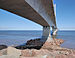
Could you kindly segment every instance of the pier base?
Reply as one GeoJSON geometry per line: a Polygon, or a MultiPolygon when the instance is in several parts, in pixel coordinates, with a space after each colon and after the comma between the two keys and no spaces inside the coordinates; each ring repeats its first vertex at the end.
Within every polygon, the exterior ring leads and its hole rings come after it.
{"type": "Polygon", "coordinates": [[[52,35],[57,35],[57,33],[58,29],[56,27],[55,29],[53,25],[52,27],[52,35]]]}
{"type": "Polygon", "coordinates": [[[52,38],[50,32],[50,27],[48,26],[44,26],[43,29],[43,36],[42,37],[44,41],[51,42],[52,40],[52,38]]]}

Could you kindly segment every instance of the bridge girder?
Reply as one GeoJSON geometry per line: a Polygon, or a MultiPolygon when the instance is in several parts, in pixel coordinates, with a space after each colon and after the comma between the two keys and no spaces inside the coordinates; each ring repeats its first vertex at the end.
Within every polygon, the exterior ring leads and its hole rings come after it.
{"type": "Polygon", "coordinates": [[[8,11],[23,17],[35,22],[43,26],[55,26],[56,27],[55,15],[54,14],[53,4],[52,0],[0,0],[0,8],[8,11]]]}

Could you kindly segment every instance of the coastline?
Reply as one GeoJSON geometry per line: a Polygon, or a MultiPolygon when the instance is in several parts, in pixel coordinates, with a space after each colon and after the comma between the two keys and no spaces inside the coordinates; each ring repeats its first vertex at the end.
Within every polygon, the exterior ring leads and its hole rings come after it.
{"type": "MultiPolygon", "coordinates": [[[[12,56],[12,57],[17,58],[27,58],[25,57],[30,58],[44,58],[42,57],[49,58],[55,58],[53,57],[58,58],[74,58],[75,56],[75,50],[73,49],[63,48],[59,46],[63,43],[64,43],[64,40],[60,39],[55,39],[51,42],[45,42],[43,46],[39,49],[38,50],[33,48],[34,49],[27,49],[29,48],[25,49],[17,49],[13,46],[0,50],[0,57],[6,57],[8,58],[12,56]],[[4,56],[4,55],[5,55],[6,56],[4,56]]],[[[29,46],[30,44],[30,43],[34,42],[34,44],[35,44],[40,43],[37,45],[42,44],[38,41],[41,39],[37,39],[35,40],[30,40],[27,42],[29,46]],[[38,43],[36,43],[36,42],[37,42],[38,43]]],[[[24,48],[22,45],[21,48],[24,48]]]]}

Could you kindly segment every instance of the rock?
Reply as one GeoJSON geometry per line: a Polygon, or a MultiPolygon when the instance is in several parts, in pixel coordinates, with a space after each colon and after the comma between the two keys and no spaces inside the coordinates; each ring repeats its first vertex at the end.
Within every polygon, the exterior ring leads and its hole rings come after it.
{"type": "Polygon", "coordinates": [[[5,45],[0,45],[0,50],[7,48],[7,46],[5,45]]]}
{"type": "Polygon", "coordinates": [[[13,47],[8,47],[7,50],[7,55],[13,55],[19,57],[21,54],[21,50],[19,50],[13,47]]]}
{"type": "Polygon", "coordinates": [[[43,44],[42,40],[41,42],[40,39],[35,39],[33,40],[28,40],[26,44],[27,45],[33,45],[42,46],[43,44]]]}
{"type": "MultiPolygon", "coordinates": [[[[64,42],[63,40],[59,39],[53,39],[53,41],[52,42],[48,42],[46,41],[44,45],[43,45],[41,49],[38,50],[33,48],[34,49],[28,49],[20,50],[13,47],[9,47],[6,49],[4,49],[0,50],[0,56],[1,54],[0,58],[2,57],[7,58],[75,58],[75,50],[64,48],[60,47],[60,44],[64,42]]],[[[42,46],[43,41],[41,44],[40,41],[41,43],[40,39],[35,39],[37,40],[31,40],[27,42],[26,46],[22,46],[18,48],[25,48],[29,47],[27,48],[36,47],[37,46],[38,47],[40,43],[42,46]],[[32,44],[31,45],[31,43],[32,43],[32,44]]]]}
{"type": "Polygon", "coordinates": [[[36,54],[33,52],[30,51],[32,50],[27,49],[26,50],[22,50],[21,52],[21,56],[27,57],[31,57],[35,55],[36,54]],[[34,53],[34,55],[32,55],[33,53],[34,53]]]}
{"type": "Polygon", "coordinates": [[[2,56],[2,53],[0,51],[0,56],[2,56]]]}
{"type": "Polygon", "coordinates": [[[49,48],[49,49],[58,48],[58,46],[60,46],[61,43],[65,42],[62,39],[53,39],[53,41],[52,42],[47,42],[46,40],[45,45],[44,42],[41,39],[33,39],[33,40],[29,40],[27,42],[26,45],[17,46],[15,48],[17,48],[17,49],[40,49],[42,47],[42,48],[49,48]],[[44,44],[44,45],[43,45],[44,44]],[[43,47],[42,46],[43,46],[43,47]]]}
{"type": "Polygon", "coordinates": [[[37,55],[36,58],[47,58],[49,56],[45,55],[37,55]]]}
{"type": "Polygon", "coordinates": [[[60,48],[60,44],[64,42],[63,40],[59,39],[53,39],[53,41],[49,42],[46,41],[43,45],[42,47],[43,49],[47,49],[51,50],[60,48]]]}
{"type": "Polygon", "coordinates": [[[54,39],[54,41],[56,44],[56,45],[60,46],[64,41],[65,40],[59,39],[54,39]]]}
{"type": "Polygon", "coordinates": [[[21,56],[20,58],[37,58],[35,57],[25,57],[21,56]]]}
{"type": "Polygon", "coordinates": [[[66,58],[68,56],[64,55],[60,54],[62,55],[56,55],[56,57],[54,58],[66,58]]]}
{"type": "Polygon", "coordinates": [[[7,49],[2,49],[1,51],[0,49],[0,53],[3,55],[7,55],[7,49]]]}
{"type": "Polygon", "coordinates": [[[17,46],[15,48],[19,49],[23,49],[21,50],[26,49],[40,49],[42,47],[43,43],[40,39],[34,39],[32,40],[28,40],[26,44],[27,45],[23,45],[17,46]]]}
{"type": "Polygon", "coordinates": [[[3,55],[1,56],[0,57],[1,58],[21,58],[15,55],[3,55]]]}
{"type": "Polygon", "coordinates": [[[53,57],[53,54],[47,50],[46,49],[42,49],[38,50],[34,49],[28,50],[30,49],[25,49],[27,50],[22,50],[21,52],[21,56],[26,57],[41,57],[39,58],[43,57],[47,57],[45,56],[49,57],[53,57]]]}
{"type": "Polygon", "coordinates": [[[72,54],[75,55],[75,50],[72,50],[72,54]]]}

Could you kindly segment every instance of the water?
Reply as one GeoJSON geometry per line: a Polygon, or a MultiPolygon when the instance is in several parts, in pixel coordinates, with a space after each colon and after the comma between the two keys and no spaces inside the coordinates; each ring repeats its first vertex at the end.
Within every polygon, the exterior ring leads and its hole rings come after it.
{"type": "Polygon", "coordinates": [[[58,31],[58,36],[55,38],[59,38],[64,40],[64,42],[61,46],[63,47],[75,49],[75,31],[58,31]]]}
{"type": "Polygon", "coordinates": [[[31,39],[40,38],[42,35],[42,31],[0,31],[0,45],[3,44],[8,46],[15,45],[19,45],[25,43],[26,43],[26,41],[31,39]]]}
{"type": "MultiPolygon", "coordinates": [[[[25,43],[26,43],[26,41],[31,39],[40,38],[42,35],[42,31],[0,31],[0,45],[3,44],[8,46],[15,45],[19,45],[25,43]]],[[[56,38],[62,39],[66,41],[61,45],[63,47],[75,49],[75,31],[58,31],[58,34],[56,38]]]]}

